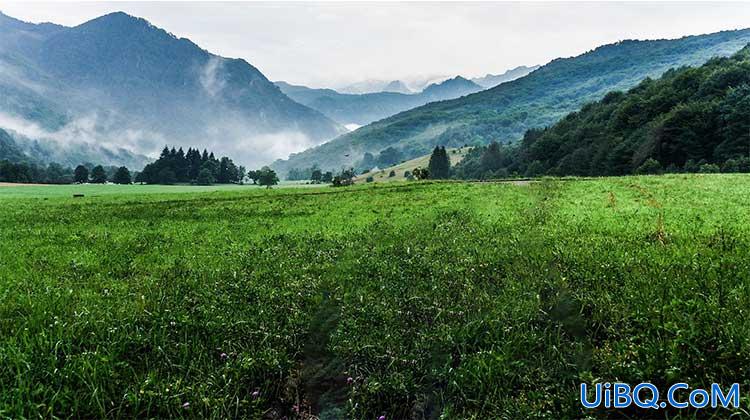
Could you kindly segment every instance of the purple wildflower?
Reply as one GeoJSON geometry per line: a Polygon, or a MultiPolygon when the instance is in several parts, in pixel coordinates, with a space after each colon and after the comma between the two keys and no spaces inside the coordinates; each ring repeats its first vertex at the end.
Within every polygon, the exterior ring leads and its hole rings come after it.
{"type": "Polygon", "coordinates": [[[251,396],[252,396],[253,399],[257,399],[260,395],[260,392],[256,390],[257,391],[252,392],[251,396]]]}
{"type": "Polygon", "coordinates": [[[188,409],[190,407],[190,403],[188,402],[186,402],[182,404],[182,408],[184,409],[188,409]]]}
{"type": "Polygon", "coordinates": [[[351,377],[348,377],[347,380],[346,379],[348,385],[352,385],[354,381],[355,380],[351,377]]]}

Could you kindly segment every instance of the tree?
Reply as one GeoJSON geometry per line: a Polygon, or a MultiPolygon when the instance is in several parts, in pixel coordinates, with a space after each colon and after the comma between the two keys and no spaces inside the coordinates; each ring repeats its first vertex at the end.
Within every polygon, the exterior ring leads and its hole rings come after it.
{"type": "Polygon", "coordinates": [[[380,152],[378,157],[376,163],[380,168],[384,168],[396,164],[400,163],[403,158],[403,154],[400,150],[393,147],[388,147],[380,152]]]}
{"type": "Polygon", "coordinates": [[[388,176],[389,178],[394,177],[396,176],[396,172],[393,170],[391,170],[388,176]]]}
{"type": "Polygon", "coordinates": [[[450,177],[450,160],[444,147],[440,146],[441,147],[435,147],[430,158],[428,166],[428,170],[431,178],[436,179],[446,179],[450,177]]]}
{"type": "Polygon", "coordinates": [[[102,184],[107,182],[107,178],[106,173],[104,169],[101,165],[97,165],[92,169],[91,174],[91,182],[97,184],[102,184]]]}
{"type": "Polygon", "coordinates": [[[131,184],[131,175],[127,167],[123,166],[118,168],[113,177],[112,181],[116,184],[131,184]]]}
{"type": "Polygon", "coordinates": [[[75,182],[80,184],[88,182],[89,177],[89,173],[88,169],[84,166],[83,165],[79,165],[75,168],[74,173],[74,180],[75,182]]]}
{"type": "Polygon", "coordinates": [[[279,179],[275,171],[270,168],[266,166],[259,171],[258,178],[258,183],[262,186],[267,186],[265,187],[270,188],[274,185],[278,184],[279,179]]]}
{"type": "Polygon", "coordinates": [[[327,171],[322,175],[321,180],[321,182],[326,183],[331,183],[333,179],[333,174],[331,171],[327,171]]]}
{"type": "Polygon", "coordinates": [[[424,168],[416,167],[412,172],[412,176],[418,180],[422,180],[429,179],[430,177],[430,172],[428,169],[424,168]]]}
{"type": "Polygon", "coordinates": [[[218,173],[217,180],[220,183],[224,183],[239,182],[239,171],[233,161],[227,157],[222,157],[220,160],[218,173]]]}
{"type": "Polygon", "coordinates": [[[528,177],[536,177],[540,176],[544,174],[544,167],[542,163],[538,160],[533,160],[526,169],[525,176],[528,177]]]}
{"type": "Polygon", "coordinates": [[[353,168],[352,168],[342,170],[340,174],[334,177],[332,182],[334,187],[347,186],[354,184],[354,178],[356,174],[353,168]]]}
{"type": "Polygon", "coordinates": [[[316,168],[312,171],[311,176],[310,178],[313,183],[320,183],[323,175],[321,170],[316,168]]]}
{"type": "Polygon", "coordinates": [[[168,168],[164,168],[159,172],[157,176],[158,180],[158,183],[167,185],[174,184],[177,180],[174,171],[168,168]]]}
{"type": "Polygon", "coordinates": [[[259,171],[257,170],[248,170],[246,174],[247,178],[251,180],[254,185],[257,184],[257,180],[259,179],[259,171]]]}
{"type": "Polygon", "coordinates": [[[210,170],[206,167],[203,167],[200,171],[197,178],[196,179],[196,183],[199,185],[210,185],[214,183],[214,179],[213,175],[210,170]]]}

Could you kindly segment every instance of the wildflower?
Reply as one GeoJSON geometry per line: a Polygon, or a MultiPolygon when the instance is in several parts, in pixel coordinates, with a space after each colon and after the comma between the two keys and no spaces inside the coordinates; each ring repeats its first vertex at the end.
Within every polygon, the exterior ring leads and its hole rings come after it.
{"type": "Polygon", "coordinates": [[[386,416],[385,415],[381,415],[378,419],[379,420],[386,420],[386,416]]]}
{"type": "Polygon", "coordinates": [[[182,406],[183,409],[188,409],[190,407],[190,403],[189,402],[185,402],[182,406]]]}
{"type": "Polygon", "coordinates": [[[252,396],[253,399],[257,399],[260,395],[260,392],[256,390],[257,391],[252,392],[251,396],[252,396]]]}
{"type": "Polygon", "coordinates": [[[220,355],[220,359],[223,361],[227,359],[228,357],[229,356],[225,353],[223,351],[220,355]]]}
{"type": "Polygon", "coordinates": [[[347,380],[346,379],[348,385],[352,385],[354,381],[355,380],[351,377],[348,377],[347,380]]]}

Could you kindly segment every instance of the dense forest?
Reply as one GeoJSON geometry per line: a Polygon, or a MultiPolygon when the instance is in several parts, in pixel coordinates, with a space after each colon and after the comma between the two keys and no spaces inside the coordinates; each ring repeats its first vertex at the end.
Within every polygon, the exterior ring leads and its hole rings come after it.
{"type": "Polygon", "coordinates": [[[715,58],[696,68],[686,67],[670,70],[657,80],[647,79],[627,92],[610,92],[602,100],[585,105],[580,111],[571,113],[550,128],[528,130],[518,146],[494,144],[475,148],[454,170],[454,176],[460,178],[477,178],[500,177],[515,174],[530,176],[547,175],[579,175],[588,176],[687,171],[686,172],[750,171],[750,45],[729,58],[715,58]]]}
{"type": "Polygon", "coordinates": [[[196,149],[189,148],[186,154],[182,148],[178,149],[165,147],[158,160],[145,166],[135,181],[151,184],[197,183],[197,184],[230,183],[241,182],[245,176],[246,172],[244,167],[235,165],[229,157],[215,158],[214,154],[204,149],[202,153],[196,149]]]}

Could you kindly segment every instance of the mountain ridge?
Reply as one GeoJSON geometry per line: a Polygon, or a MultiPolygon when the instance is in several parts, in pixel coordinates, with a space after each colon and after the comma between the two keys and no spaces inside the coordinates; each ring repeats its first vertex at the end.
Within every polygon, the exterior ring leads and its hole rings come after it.
{"type": "Polygon", "coordinates": [[[285,94],[296,101],[319,111],[333,120],[343,125],[354,124],[361,126],[390,116],[402,111],[434,101],[454,98],[482,90],[481,86],[460,76],[438,83],[432,83],[420,92],[408,94],[393,92],[384,92],[360,94],[353,94],[341,93],[333,89],[315,89],[280,81],[275,83],[285,94]]]}
{"type": "Polygon", "coordinates": [[[528,128],[546,127],[587,102],[599,99],[611,90],[628,89],[647,77],[657,77],[670,68],[701,64],[713,56],[727,56],[737,51],[750,41],[750,28],[702,35],[693,35],[671,40],[627,40],[600,46],[579,56],[555,59],[524,77],[457,99],[435,102],[403,112],[360,128],[307,151],[290,155],[289,159],[275,162],[273,166],[281,172],[297,167],[307,167],[316,164],[325,169],[337,170],[344,166],[353,166],[366,152],[375,153],[388,147],[398,147],[407,158],[424,154],[437,144],[449,147],[486,144],[498,140],[505,142],[519,140],[528,128]]]}
{"type": "Polygon", "coordinates": [[[15,78],[14,82],[0,82],[0,126],[24,134],[15,138],[60,137],[61,132],[76,132],[64,142],[84,141],[104,146],[113,144],[140,154],[156,154],[164,145],[208,147],[220,153],[232,156],[241,163],[259,165],[291,151],[314,145],[345,132],[342,127],[320,113],[287,97],[254,66],[245,60],[222,57],[211,53],[186,38],[181,38],[140,18],[121,12],[113,12],[72,27],[34,25],[7,17],[0,20],[0,32],[14,36],[15,42],[0,48],[0,71],[15,78]],[[23,122],[11,126],[1,124],[9,121],[23,122]]]}

